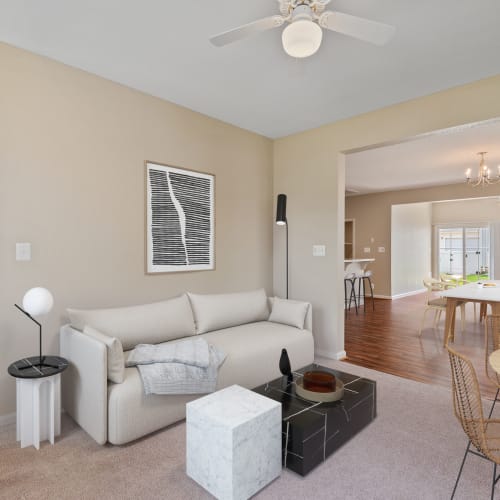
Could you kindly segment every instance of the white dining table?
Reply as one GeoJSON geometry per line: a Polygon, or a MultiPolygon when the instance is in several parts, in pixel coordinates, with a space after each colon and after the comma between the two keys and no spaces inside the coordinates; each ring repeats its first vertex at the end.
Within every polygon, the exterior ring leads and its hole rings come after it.
{"type": "Polygon", "coordinates": [[[456,307],[465,302],[472,302],[479,303],[485,306],[489,304],[494,315],[500,315],[500,280],[486,280],[479,283],[471,283],[453,288],[448,289],[440,293],[442,296],[447,298],[446,307],[446,313],[444,339],[444,345],[446,346],[448,340],[453,341],[454,339],[455,323],[456,307]]]}

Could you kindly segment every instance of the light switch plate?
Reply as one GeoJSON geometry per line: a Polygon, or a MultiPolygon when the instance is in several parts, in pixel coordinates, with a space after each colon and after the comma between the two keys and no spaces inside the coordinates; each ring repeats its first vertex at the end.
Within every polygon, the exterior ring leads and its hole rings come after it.
{"type": "Polygon", "coordinates": [[[385,247],[378,247],[378,252],[381,253],[385,253],[385,247]]]}
{"type": "Polygon", "coordinates": [[[31,259],[31,243],[16,243],[16,261],[30,261],[31,259]]]}
{"type": "Polygon", "coordinates": [[[326,255],[326,246],[324,245],[313,245],[313,256],[316,257],[322,257],[326,255]]]}
{"type": "Polygon", "coordinates": [[[371,248],[369,247],[364,247],[363,251],[365,252],[363,253],[369,253],[371,252],[371,248]]]}

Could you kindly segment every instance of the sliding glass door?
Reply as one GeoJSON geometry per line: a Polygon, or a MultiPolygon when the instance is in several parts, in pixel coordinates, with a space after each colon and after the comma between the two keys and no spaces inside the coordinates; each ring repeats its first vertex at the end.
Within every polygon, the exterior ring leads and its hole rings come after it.
{"type": "Polygon", "coordinates": [[[453,275],[461,276],[470,281],[488,278],[490,257],[490,236],[488,227],[451,227],[451,228],[438,228],[439,252],[439,257],[438,272],[453,275]]]}

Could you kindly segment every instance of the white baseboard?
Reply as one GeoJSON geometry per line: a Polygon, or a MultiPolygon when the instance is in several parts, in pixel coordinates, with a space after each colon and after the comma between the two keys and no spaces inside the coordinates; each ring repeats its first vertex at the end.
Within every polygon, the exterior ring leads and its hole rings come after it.
{"type": "Polygon", "coordinates": [[[402,298],[420,294],[425,292],[426,291],[425,287],[424,289],[421,289],[413,291],[400,294],[392,295],[393,296],[381,295],[374,295],[374,298],[381,299],[392,300],[396,300],[402,298]]]}
{"type": "Polygon", "coordinates": [[[411,296],[419,294],[426,292],[427,289],[423,288],[425,289],[421,289],[413,291],[400,294],[394,295],[392,297],[393,300],[411,296]]]}
{"type": "Polygon", "coordinates": [[[345,358],[346,356],[346,352],[344,351],[340,351],[336,353],[331,351],[327,351],[319,349],[315,349],[315,354],[322,357],[329,359],[340,360],[345,358]]]}
{"type": "Polygon", "coordinates": [[[16,421],[16,412],[4,415],[0,415],[0,426],[3,426],[17,422],[16,421]]]}

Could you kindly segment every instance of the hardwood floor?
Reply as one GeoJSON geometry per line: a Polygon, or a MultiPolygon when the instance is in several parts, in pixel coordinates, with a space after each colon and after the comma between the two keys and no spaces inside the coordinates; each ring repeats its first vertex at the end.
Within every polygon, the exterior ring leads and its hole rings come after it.
{"type": "MultiPolygon", "coordinates": [[[[423,382],[440,385],[451,388],[450,368],[447,351],[443,348],[444,312],[437,329],[433,328],[433,313],[429,311],[421,338],[418,333],[424,309],[425,293],[395,300],[375,299],[375,311],[372,311],[371,299],[367,300],[365,313],[362,306],[357,317],[353,307],[345,319],[345,348],[348,362],[380,371],[423,382]]],[[[471,359],[476,369],[483,397],[493,398],[497,388],[486,378],[484,362],[484,325],[478,321],[479,313],[475,323],[473,306],[470,302],[466,307],[466,329],[462,334],[460,323],[460,314],[457,310],[457,319],[454,348],[471,359]]]]}

